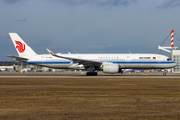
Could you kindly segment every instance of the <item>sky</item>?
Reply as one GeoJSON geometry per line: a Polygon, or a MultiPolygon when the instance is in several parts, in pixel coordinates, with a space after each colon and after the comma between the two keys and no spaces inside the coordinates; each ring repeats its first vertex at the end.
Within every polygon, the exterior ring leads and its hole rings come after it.
{"type": "MultiPolygon", "coordinates": [[[[132,53],[161,53],[158,47],[166,38],[170,34],[171,30],[175,30],[174,46],[180,46],[180,12],[180,0],[0,0],[0,61],[11,61],[11,58],[6,57],[6,55],[18,55],[8,33],[16,33],[38,54],[48,54],[46,47],[56,53],[68,53],[66,52],[75,53],[76,50],[79,53],[129,53],[129,51],[132,53]]],[[[170,36],[163,45],[170,46],[170,36]]]]}

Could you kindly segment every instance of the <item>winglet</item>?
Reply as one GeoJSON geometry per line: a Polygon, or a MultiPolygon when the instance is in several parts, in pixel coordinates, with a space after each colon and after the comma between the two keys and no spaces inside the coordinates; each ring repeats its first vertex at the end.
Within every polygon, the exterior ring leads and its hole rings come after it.
{"type": "Polygon", "coordinates": [[[46,48],[47,51],[52,55],[54,55],[54,53],[48,49],[46,48]]]}

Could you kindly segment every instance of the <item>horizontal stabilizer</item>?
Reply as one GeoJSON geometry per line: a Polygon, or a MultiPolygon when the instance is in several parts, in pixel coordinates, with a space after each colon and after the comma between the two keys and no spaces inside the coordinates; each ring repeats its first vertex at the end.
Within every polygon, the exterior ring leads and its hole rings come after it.
{"type": "Polygon", "coordinates": [[[14,60],[25,62],[29,59],[21,57],[16,56],[6,55],[8,57],[12,58],[14,60]]]}

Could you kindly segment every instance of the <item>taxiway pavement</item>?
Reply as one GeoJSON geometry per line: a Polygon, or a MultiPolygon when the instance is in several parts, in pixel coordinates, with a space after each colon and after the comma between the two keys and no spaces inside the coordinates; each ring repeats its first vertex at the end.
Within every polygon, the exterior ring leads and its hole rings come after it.
{"type": "Polygon", "coordinates": [[[137,76],[133,75],[132,77],[132,75],[128,76],[129,75],[125,76],[87,76],[71,75],[62,75],[56,76],[48,75],[42,76],[44,75],[0,75],[0,78],[180,78],[180,75],[172,76],[174,75],[167,76],[169,75],[165,76],[149,76],[151,75],[137,76]]]}

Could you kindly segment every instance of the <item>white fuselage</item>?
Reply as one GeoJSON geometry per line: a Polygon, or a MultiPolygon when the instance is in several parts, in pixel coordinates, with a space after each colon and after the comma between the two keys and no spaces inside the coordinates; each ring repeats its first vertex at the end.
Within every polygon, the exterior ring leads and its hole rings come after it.
{"type": "MultiPolygon", "coordinates": [[[[76,58],[89,60],[102,62],[102,64],[106,64],[111,63],[119,64],[119,67],[123,69],[160,69],[171,68],[176,66],[174,62],[172,61],[167,61],[168,57],[163,55],[155,54],[58,54],[62,56],[76,58]]],[[[26,58],[30,59],[27,62],[31,64],[36,64],[42,66],[59,69],[85,69],[85,66],[81,64],[75,63],[73,63],[73,61],[61,58],[59,58],[55,57],[50,54],[46,54],[42,55],[38,55],[26,57],[26,58]]]]}

